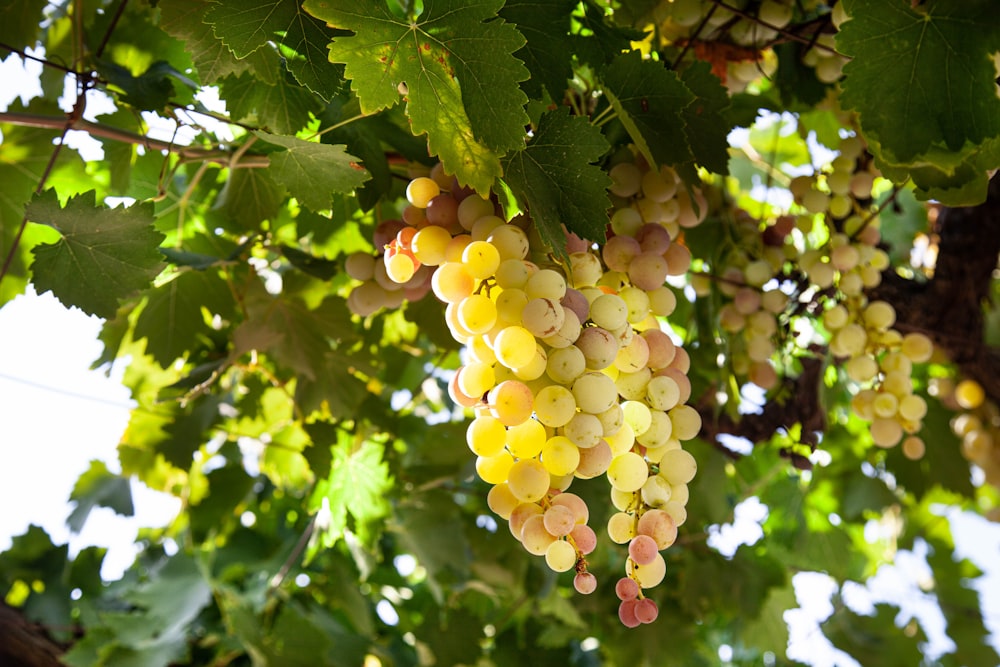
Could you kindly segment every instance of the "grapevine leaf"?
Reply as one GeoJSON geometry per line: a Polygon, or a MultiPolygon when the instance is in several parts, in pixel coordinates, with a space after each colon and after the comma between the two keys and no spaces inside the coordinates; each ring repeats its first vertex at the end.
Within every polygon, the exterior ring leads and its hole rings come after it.
{"type": "Polygon", "coordinates": [[[948,634],[955,643],[956,651],[945,664],[972,665],[1000,664],[1000,657],[990,641],[991,634],[985,625],[982,610],[979,603],[976,585],[986,583],[978,580],[982,573],[968,560],[958,560],[953,550],[942,540],[933,539],[927,560],[933,572],[934,592],[940,601],[940,606],[946,622],[948,634]]]}
{"type": "Polygon", "coordinates": [[[231,75],[223,79],[221,86],[223,95],[234,120],[252,121],[274,132],[285,134],[294,134],[309,122],[310,112],[316,112],[320,109],[316,99],[307,89],[288,81],[283,70],[275,73],[275,85],[262,85],[261,78],[245,73],[238,76],[231,75]]]}
{"type": "Polygon", "coordinates": [[[215,272],[185,271],[172,280],[151,290],[146,304],[135,323],[134,339],[146,339],[146,351],[165,369],[177,359],[183,357],[194,347],[196,338],[213,331],[202,310],[206,309],[211,316],[217,314],[227,319],[231,314],[233,309],[232,295],[225,281],[215,272]]]}
{"type": "Polygon", "coordinates": [[[275,182],[268,170],[258,169],[237,169],[232,171],[226,184],[219,194],[219,208],[234,224],[237,230],[254,230],[261,221],[274,219],[278,212],[285,198],[284,188],[275,182]]]}
{"type": "Polygon", "coordinates": [[[160,26],[166,33],[184,42],[187,50],[204,84],[213,84],[228,75],[239,75],[245,73],[254,73],[268,84],[275,84],[274,69],[267,64],[273,60],[273,52],[258,50],[239,59],[214,33],[211,25],[205,23],[206,14],[214,6],[210,0],[174,0],[158,5],[161,15],[160,26]]]}
{"type": "Polygon", "coordinates": [[[985,185],[984,165],[993,166],[998,156],[997,140],[1000,136],[1000,99],[997,95],[996,71],[992,56],[1000,47],[1000,27],[995,20],[995,5],[987,0],[958,3],[931,1],[915,7],[906,2],[877,2],[870,0],[848,0],[844,5],[850,17],[836,37],[838,50],[853,58],[844,68],[842,103],[859,112],[862,130],[880,162],[905,172],[913,171],[914,180],[928,195],[952,192],[951,203],[970,203],[985,196],[985,187],[963,187],[971,181],[985,185]],[[932,167],[932,173],[920,174],[920,168],[932,167]]]}
{"type": "Polygon", "coordinates": [[[559,225],[563,224],[583,238],[599,242],[604,240],[608,221],[606,211],[611,206],[606,192],[612,181],[599,167],[593,165],[608,149],[607,143],[599,130],[582,117],[571,117],[564,107],[543,115],[534,136],[526,148],[511,155],[504,162],[507,182],[517,198],[525,204],[544,241],[556,252],[565,249],[565,237],[559,225]]]}
{"type": "Polygon", "coordinates": [[[682,82],[696,97],[682,112],[685,123],[687,138],[696,162],[707,169],[718,174],[728,174],[729,146],[727,136],[731,125],[728,115],[730,100],[726,90],[719,79],[712,73],[710,64],[698,60],[683,71],[682,82]]]}
{"type": "Polygon", "coordinates": [[[329,547],[340,538],[347,527],[348,516],[353,517],[355,532],[363,539],[370,531],[371,524],[387,515],[390,509],[386,494],[393,487],[387,464],[382,459],[383,446],[370,441],[356,443],[353,437],[340,431],[337,444],[333,448],[329,477],[318,482],[310,502],[310,508],[314,511],[326,505],[330,511],[329,523],[323,526],[322,542],[329,547]]]}
{"type": "Polygon", "coordinates": [[[52,244],[41,244],[33,249],[34,259],[32,266],[36,288],[41,293],[49,290],[67,306],[76,306],[85,312],[107,318],[115,317],[119,301],[147,286],[164,266],[158,247],[164,236],[153,228],[153,204],[138,204],[128,207],[109,208],[95,205],[95,192],[91,191],[69,199],[65,207],[60,207],[55,191],[49,190],[36,196],[28,206],[27,213],[30,220],[50,226],[62,234],[62,239],[52,244]]]}
{"type": "Polygon", "coordinates": [[[272,42],[280,45],[289,70],[298,82],[327,101],[340,90],[343,80],[343,68],[331,65],[323,46],[328,41],[329,35],[324,23],[304,12],[298,3],[279,0],[223,0],[213,4],[205,16],[205,21],[212,26],[215,35],[240,59],[246,58],[256,51],[272,42]]]}
{"type": "Polygon", "coordinates": [[[237,354],[256,349],[268,352],[280,363],[307,379],[315,380],[317,376],[316,361],[325,357],[330,348],[330,340],[342,341],[351,339],[356,335],[350,324],[350,315],[343,299],[335,296],[327,297],[316,309],[310,309],[305,303],[286,294],[276,297],[269,296],[261,287],[256,287],[246,296],[246,307],[248,318],[234,331],[234,342],[237,354]]]}
{"type": "Polygon", "coordinates": [[[282,245],[279,249],[286,259],[299,270],[323,280],[329,280],[341,270],[338,262],[313,255],[294,247],[282,245]]]}
{"type": "Polygon", "coordinates": [[[88,470],[79,477],[70,496],[70,501],[77,503],[67,520],[67,525],[73,533],[79,533],[92,509],[96,507],[108,507],[123,516],[132,516],[134,512],[130,485],[128,479],[110,472],[103,461],[92,460],[88,470]]]}
{"type": "Polygon", "coordinates": [[[836,647],[874,667],[908,664],[921,664],[923,655],[920,647],[927,639],[922,628],[916,623],[912,628],[914,632],[903,632],[896,626],[895,619],[899,613],[899,608],[886,604],[876,604],[874,616],[858,615],[841,602],[833,615],[821,624],[824,633],[836,647]]]}
{"type": "Polygon", "coordinates": [[[287,150],[269,154],[271,164],[268,170],[277,182],[283,184],[291,195],[314,211],[330,209],[332,193],[344,193],[352,191],[370,178],[369,173],[357,165],[358,158],[346,152],[345,146],[306,141],[293,137],[275,135],[264,132],[256,132],[259,138],[270,144],[283,147],[287,150]]]}
{"type": "Polygon", "coordinates": [[[763,650],[780,651],[779,655],[783,654],[788,643],[789,635],[788,626],[784,620],[784,612],[797,607],[794,589],[790,584],[782,587],[775,587],[770,590],[757,618],[752,620],[743,627],[742,636],[744,642],[749,645],[758,647],[763,650]]]}
{"type": "Polygon", "coordinates": [[[439,155],[446,170],[481,193],[488,191],[500,170],[494,151],[502,153],[521,145],[528,118],[523,108],[527,99],[517,84],[529,76],[522,63],[511,54],[525,44],[517,29],[495,16],[502,3],[495,0],[428,0],[420,17],[412,21],[398,18],[380,0],[366,0],[353,4],[350,9],[335,7],[321,0],[308,0],[304,9],[335,27],[353,31],[355,35],[335,38],[330,46],[330,61],[346,64],[346,75],[359,99],[363,113],[373,113],[397,103],[403,86],[413,134],[427,134],[430,153],[439,155]]]}
{"type": "Polygon", "coordinates": [[[521,84],[522,89],[532,98],[543,98],[543,88],[553,100],[562,100],[569,79],[573,77],[572,60],[575,45],[569,34],[570,18],[577,3],[571,0],[509,0],[498,13],[502,18],[515,25],[526,41],[525,45],[514,54],[525,63],[532,76],[521,84]]]}
{"type": "Polygon", "coordinates": [[[42,13],[47,4],[46,0],[29,0],[25,2],[16,2],[4,3],[0,8],[0,42],[16,47],[27,46],[34,46],[41,21],[43,17],[42,13]]]}
{"type": "Polygon", "coordinates": [[[694,101],[695,97],[679,78],[661,63],[643,59],[640,53],[632,51],[617,58],[602,72],[603,90],[629,135],[649,164],[679,164],[695,160],[685,134],[684,109],[694,101]]]}

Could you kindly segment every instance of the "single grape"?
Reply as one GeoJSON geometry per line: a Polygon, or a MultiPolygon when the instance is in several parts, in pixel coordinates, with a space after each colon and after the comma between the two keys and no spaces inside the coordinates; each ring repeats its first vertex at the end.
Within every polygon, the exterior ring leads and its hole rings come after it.
{"type": "Polygon", "coordinates": [[[597,579],[591,572],[580,572],[575,575],[574,580],[574,587],[576,591],[584,595],[592,593],[596,590],[597,584],[597,579]]]}

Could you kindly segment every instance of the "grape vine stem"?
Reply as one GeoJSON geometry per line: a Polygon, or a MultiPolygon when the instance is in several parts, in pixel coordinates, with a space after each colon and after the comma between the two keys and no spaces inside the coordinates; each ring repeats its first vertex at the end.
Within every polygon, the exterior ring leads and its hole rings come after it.
{"type": "Polygon", "coordinates": [[[180,145],[79,118],[70,118],[18,112],[0,112],[0,124],[5,123],[26,127],[59,130],[77,130],[87,132],[92,136],[143,146],[147,150],[173,152],[186,161],[205,161],[217,163],[233,168],[266,168],[271,163],[266,155],[243,155],[237,163],[232,163],[233,152],[223,149],[212,149],[180,145]]]}

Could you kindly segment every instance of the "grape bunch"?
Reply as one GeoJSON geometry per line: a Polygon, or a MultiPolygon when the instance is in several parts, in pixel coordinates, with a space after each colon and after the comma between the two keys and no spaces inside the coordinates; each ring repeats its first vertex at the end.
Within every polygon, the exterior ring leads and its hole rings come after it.
{"type": "Polygon", "coordinates": [[[895,328],[896,312],[890,303],[880,300],[870,300],[867,294],[881,283],[882,273],[890,264],[888,256],[879,246],[880,238],[878,212],[866,210],[865,202],[870,204],[874,174],[862,156],[863,147],[859,139],[851,136],[842,142],[840,155],[832,161],[832,172],[794,178],[789,187],[797,203],[810,214],[823,214],[829,235],[823,246],[804,251],[799,260],[800,267],[810,282],[827,297],[821,320],[829,336],[829,350],[842,364],[847,377],[855,384],[856,392],[851,403],[852,411],[870,423],[873,443],[882,448],[894,447],[907,436],[904,445],[908,456],[922,455],[924,445],[917,435],[927,410],[925,399],[913,393],[912,364],[927,362],[933,353],[932,341],[919,332],[902,333],[895,328]]]}
{"type": "Polygon", "coordinates": [[[964,379],[956,383],[950,378],[934,378],[929,388],[945,405],[958,411],[950,423],[952,430],[961,441],[961,450],[964,457],[981,470],[981,481],[995,488],[992,494],[985,494],[981,501],[988,519],[1000,522],[1000,507],[996,500],[996,489],[1000,489],[1000,409],[993,401],[988,399],[982,386],[973,379],[964,379]]]}
{"type": "Polygon", "coordinates": [[[445,306],[445,318],[453,337],[463,345],[463,364],[448,382],[451,399],[475,414],[467,429],[467,444],[475,455],[478,476],[492,486],[486,501],[530,554],[540,555],[554,572],[575,571],[574,587],[584,595],[598,586],[585,560],[597,543],[586,503],[569,489],[574,480],[607,476],[616,509],[606,528],[613,541],[628,545],[623,581],[618,587],[621,621],[629,627],[656,619],[656,605],[642,593],[663,580],[666,564],[660,551],[672,545],[686,517],[687,485],[696,473],[696,461],[680,444],[696,436],[702,426],[698,412],[690,406],[689,357],[661,327],[661,320],[672,313],[677,301],[665,278],[687,272],[691,254],[676,239],[682,226],[698,224],[697,205],[669,168],[651,169],[624,160],[617,165],[616,211],[611,220],[614,235],[601,247],[567,233],[568,262],[532,256],[532,233],[518,225],[528,220],[503,221],[489,200],[442,188],[442,178],[416,177],[408,183],[406,220],[384,244],[383,262],[387,279],[409,285],[421,271],[430,271],[430,289],[445,306]]]}

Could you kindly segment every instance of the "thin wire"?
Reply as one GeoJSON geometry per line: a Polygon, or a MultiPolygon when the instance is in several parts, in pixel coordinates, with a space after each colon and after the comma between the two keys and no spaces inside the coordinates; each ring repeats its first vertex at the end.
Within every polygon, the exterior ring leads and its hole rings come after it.
{"type": "Polygon", "coordinates": [[[131,410],[137,405],[118,402],[103,398],[47,385],[23,378],[13,376],[0,372],[0,379],[6,380],[64,396],[86,400],[119,408],[131,410]]]}

